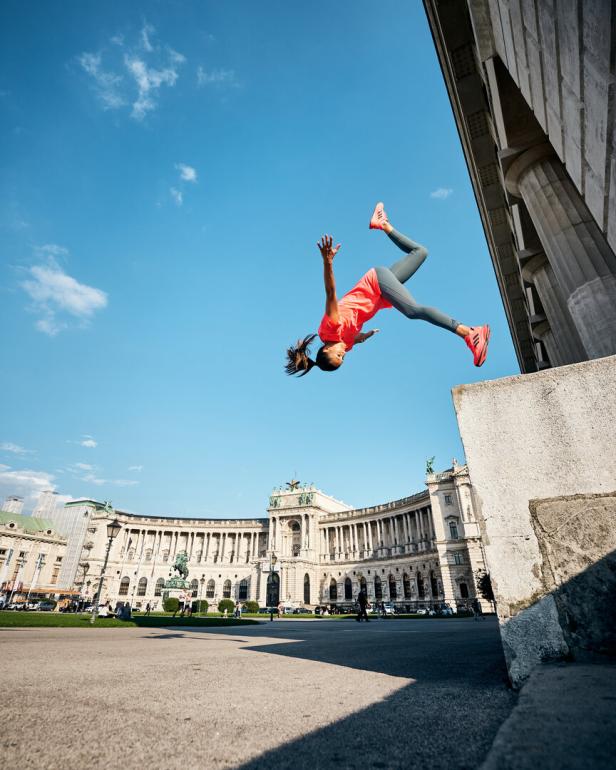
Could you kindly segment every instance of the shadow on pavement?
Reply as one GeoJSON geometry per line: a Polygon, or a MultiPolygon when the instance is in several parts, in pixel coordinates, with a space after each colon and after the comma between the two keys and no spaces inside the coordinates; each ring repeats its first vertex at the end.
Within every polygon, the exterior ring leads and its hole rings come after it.
{"type": "MultiPolygon", "coordinates": [[[[280,746],[241,766],[242,770],[262,768],[423,768],[476,768],[483,761],[501,724],[509,714],[515,702],[515,696],[508,687],[504,659],[496,622],[453,621],[447,629],[442,623],[406,626],[414,621],[376,622],[371,626],[337,623],[335,627],[313,624],[303,624],[251,627],[242,640],[237,640],[238,628],[228,630],[235,640],[244,643],[246,652],[296,658],[404,678],[408,683],[389,697],[323,728],[288,742],[280,735],[280,746]],[[281,640],[272,642],[273,635],[281,640]]],[[[184,637],[198,639],[207,629],[181,629],[184,637]]],[[[264,704],[264,708],[276,708],[276,685],[273,681],[271,702],[264,704]]],[[[315,699],[306,709],[319,709],[321,704],[315,699]]],[[[216,635],[226,635],[225,630],[215,629],[216,635]]]]}

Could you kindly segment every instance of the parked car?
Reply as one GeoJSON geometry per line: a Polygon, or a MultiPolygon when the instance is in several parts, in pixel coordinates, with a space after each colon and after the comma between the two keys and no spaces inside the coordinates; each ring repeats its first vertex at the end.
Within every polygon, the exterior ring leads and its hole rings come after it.
{"type": "Polygon", "coordinates": [[[277,615],[278,611],[277,607],[262,607],[258,609],[258,614],[268,614],[268,615],[273,612],[274,615],[277,615]]]}
{"type": "Polygon", "coordinates": [[[293,614],[312,614],[311,610],[308,609],[304,607],[298,607],[293,610],[293,614]]]}
{"type": "Polygon", "coordinates": [[[392,615],[396,614],[395,611],[395,606],[391,603],[384,603],[382,610],[383,611],[385,615],[392,615]]]}
{"type": "Polygon", "coordinates": [[[53,611],[55,608],[55,602],[51,601],[47,601],[43,600],[43,601],[39,602],[37,608],[38,611],[53,611]]]}
{"type": "Polygon", "coordinates": [[[425,608],[419,608],[415,610],[415,614],[420,615],[428,615],[428,610],[425,608]]]}

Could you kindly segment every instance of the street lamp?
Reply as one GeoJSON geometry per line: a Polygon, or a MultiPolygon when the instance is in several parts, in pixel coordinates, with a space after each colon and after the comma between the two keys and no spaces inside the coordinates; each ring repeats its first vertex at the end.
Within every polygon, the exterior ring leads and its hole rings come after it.
{"type": "Polygon", "coordinates": [[[108,561],[110,551],[112,543],[121,530],[122,526],[118,520],[116,519],[107,524],[107,533],[108,541],[103,566],[100,574],[98,587],[93,606],[91,619],[90,621],[93,625],[98,615],[98,608],[103,585],[103,581],[108,561]]]}
{"type": "Polygon", "coordinates": [[[203,573],[200,579],[200,591],[199,595],[198,614],[201,614],[202,608],[202,603],[201,605],[203,591],[203,587],[205,582],[205,576],[203,573]]]}

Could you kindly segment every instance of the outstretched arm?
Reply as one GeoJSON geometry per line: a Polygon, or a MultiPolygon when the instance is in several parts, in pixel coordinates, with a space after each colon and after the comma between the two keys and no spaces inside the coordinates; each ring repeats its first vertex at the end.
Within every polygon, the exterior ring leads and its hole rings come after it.
{"type": "Polygon", "coordinates": [[[377,329],[374,329],[364,333],[359,333],[355,336],[354,340],[354,344],[358,344],[365,341],[381,330],[377,329]]]}
{"type": "Polygon", "coordinates": [[[324,274],[324,280],[326,299],[326,306],[325,313],[335,325],[339,322],[338,310],[338,306],[333,268],[333,260],[340,247],[340,244],[334,247],[332,246],[333,240],[331,236],[324,235],[317,244],[323,258],[324,274]]]}

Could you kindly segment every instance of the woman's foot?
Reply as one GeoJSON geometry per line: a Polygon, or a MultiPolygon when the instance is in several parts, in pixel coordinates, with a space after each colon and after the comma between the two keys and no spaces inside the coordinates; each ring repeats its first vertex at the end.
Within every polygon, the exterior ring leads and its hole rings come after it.
{"type": "Polygon", "coordinates": [[[473,354],[474,358],[474,365],[478,367],[482,366],[486,359],[487,355],[488,345],[490,337],[490,329],[489,325],[475,327],[470,327],[470,331],[464,338],[467,345],[473,354]]]}
{"type": "Polygon", "coordinates": [[[384,204],[380,202],[376,204],[376,205],[369,224],[369,229],[376,229],[385,230],[387,225],[389,225],[389,221],[384,209],[384,204]]]}

